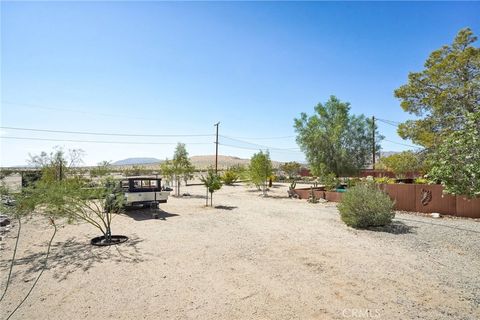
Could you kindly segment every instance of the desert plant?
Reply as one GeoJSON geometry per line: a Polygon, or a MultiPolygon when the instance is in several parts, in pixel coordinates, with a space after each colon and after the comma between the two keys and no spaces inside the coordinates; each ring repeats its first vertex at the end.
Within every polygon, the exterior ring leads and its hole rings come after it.
{"type": "Polygon", "coordinates": [[[415,179],[414,182],[416,184],[428,184],[429,180],[425,178],[419,177],[415,179]]]}
{"type": "Polygon", "coordinates": [[[297,181],[296,183],[296,181],[292,181],[289,187],[290,190],[292,190],[296,188],[297,181]]]}
{"type": "Polygon", "coordinates": [[[373,184],[360,184],[350,189],[344,194],[341,202],[338,207],[342,221],[344,221],[346,225],[356,228],[364,228],[382,226],[390,224],[395,215],[393,208],[394,207],[394,203],[385,192],[381,191],[378,187],[373,184]]]}
{"type": "Polygon", "coordinates": [[[270,158],[269,152],[260,151],[252,156],[250,162],[249,171],[250,179],[259,189],[261,188],[264,196],[266,196],[267,188],[267,180],[272,173],[272,164],[270,158]]]}
{"type": "Polygon", "coordinates": [[[213,194],[215,191],[220,189],[222,185],[221,179],[219,175],[217,175],[213,169],[209,169],[207,173],[207,175],[201,177],[200,179],[207,189],[206,206],[208,206],[208,193],[210,193],[210,205],[213,206],[213,194]]]}
{"type": "Polygon", "coordinates": [[[112,168],[112,166],[111,161],[103,161],[99,163],[98,164],[98,165],[90,170],[90,176],[93,177],[102,177],[109,174],[111,172],[112,168]]]}
{"type": "Polygon", "coordinates": [[[325,186],[325,190],[330,191],[334,190],[339,186],[340,182],[339,182],[338,178],[336,178],[335,174],[331,173],[329,174],[323,175],[320,179],[321,183],[325,186]]]}
{"type": "Polygon", "coordinates": [[[239,175],[235,169],[229,168],[222,174],[221,179],[225,185],[232,185],[239,180],[239,175]]]}
{"type": "Polygon", "coordinates": [[[314,192],[313,187],[311,187],[310,192],[310,193],[309,197],[307,201],[310,203],[318,203],[319,201],[314,192]]]}
{"type": "Polygon", "coordinates": [[[374,181],[379,184],[395,184],[396,182],[396,180],[392,178],[388,177],[376,177],[378,178],[374,178],[374,181]]]}

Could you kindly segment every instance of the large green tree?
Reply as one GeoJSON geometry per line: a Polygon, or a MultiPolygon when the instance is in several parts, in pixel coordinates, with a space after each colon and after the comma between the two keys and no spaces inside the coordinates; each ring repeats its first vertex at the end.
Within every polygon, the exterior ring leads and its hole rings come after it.
{"type": "Polygon", "coordinates": [[[251,182],[257,186],[257,188],[261,188],[263,195],[265,196],[267,192],[267,180],[271,175],[273,170],[272,168],[272,164],[268,150],[267,152],[260,151],[253,155],[250,161],[249,170],[249,175],[251,182]]]}
{"type": "Polygon", "coordinates": [[[415,143],[434,150],[446,136],[453,132],[464,128],[468,114],[480,112],[480,49],[472,45],[477,39],[467,27],[459,32],[451,45],[446,45],[431,53],[424,65],[425,69],[419,72],[413,72],[408,75],[408,83],[395,90],[395,96],[401,100],[401,107],[407,112],[419,117],[420,119],[406,121],[399,126],[398,132],[402,138],[411,140],[415,143]]]}
{"type": "Polygon", "coordinates": [[[441,182],[447,193],[456,194],[461,194],[471,197],[480,195],[480,145],[479,141],[480,125],[480,48],[472,46],[477,38],[470,29],[466,28],[459,31],[451,45],[446,45],[432,53],[425,63],[425,69],[419,72],[409,73],[409,82],[395,91],[395,96],[401,100],[401,105],[404,110],[419,117],[421,119],[408,121],[398,126],[400,135],[426,147],[428,151],[428,161],[431,167],[429,174],[432,180],[441,182]]]}
{"type": "Polygon", "coordinates": [[[294,120],[294,127],[297,133],[296,141],[305,154],[314,175],[321,176],[332,173],[338,176],[355,174],[362,168],[372,162],[373,134],[375,130],[376,142],[376,151],[379,152],[380,148],[379,142],[383,137],[379,135],[371,120],[362,115],[358,116],[350,115],[350,104],[339,100],[334,95],[324,104],[320,103],[315,106],[315,115],[309,116],[302,112],[300,118],[294,120]]]}

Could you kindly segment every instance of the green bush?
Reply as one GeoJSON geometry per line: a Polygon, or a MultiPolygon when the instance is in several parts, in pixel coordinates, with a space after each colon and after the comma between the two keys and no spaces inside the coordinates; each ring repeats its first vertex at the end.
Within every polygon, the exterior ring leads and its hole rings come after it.
{"type": "Polygon", "coordinates": [[[232,169],[229,169],[225,171],[221,177],[221,179],[225,185],[232,185],[239,180],[239,175],[236,171],[232,169]]]}
{"type": "Polygon", "coordinates": [[[363,228],[383,226],[390,224],[395,215],[393,210],[394,202],[390,199],[388,195],[379,189],[373,184],[360,184],[348,190],[343,196],[342,200],[338,207],[341,218],[348,226],[355,228],[363,228]]]}
{"type": "Polygon", "coordinates": [[[374,181],[379,184],[395,184],[396,182],[396,180],[392,178],[386,177],[376,177],[378,178],[374,178],[374,181]]]}

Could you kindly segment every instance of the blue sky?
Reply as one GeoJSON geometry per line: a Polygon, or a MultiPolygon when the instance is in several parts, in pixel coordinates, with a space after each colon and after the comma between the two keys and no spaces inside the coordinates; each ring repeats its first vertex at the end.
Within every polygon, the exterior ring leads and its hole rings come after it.
{"type": "MultiPolygon", "coordinates": [[[[293,119],[303,112],[312,113],[315,105],[333,95],[351,103],[352,112],[399,122],[412,117],[403,112],[392,91],[406,81],[408,72],[421,70],[430,52],[451,41],[462,27],[471,27],[476,35],[480,34],[480,3],[471,2],[347,3],[315,2],[294,3],[254,2],[171,3],[149,2],[1,2],[1,126],[73,131],[149,134],[214,134],[214,122],[221,121],[220,134],[284,150],[270,149],[274,160],[303,160],[303,155],[295,149],[293,119]],[[251,139],[249,138],[290,137],[278,139],[251,139]]],[[[31,132],[1,129],[1,136],[47,139],[169,143],[164,145],[106,144],[0,139],[0,166],[24,164],[30,153],[35,154],[58,145],[68,148],[81,148],[86,151],[85,164],[94,164],[102,160],[117,160],[128,157],[171,157],[176,142],[205,143],[186,145],[191,155],[214,154],[214,137],[117,137],[31,132]]],[[[220,154],[249,157],[257,146],[221,137],[220,154]]],[[[395,127],[380,123],[380,131],[389,140],[410,144],[397,136],[395,127]]],[[[403,150],[409,147],[383,141],[383,150],[403,150]]]]}

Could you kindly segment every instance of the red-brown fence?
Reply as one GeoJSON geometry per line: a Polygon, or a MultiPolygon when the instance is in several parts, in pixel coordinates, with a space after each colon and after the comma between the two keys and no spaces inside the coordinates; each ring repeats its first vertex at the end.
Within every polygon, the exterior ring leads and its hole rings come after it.
{"type": "MultiPolygon", "coordinates": [[[[431,213],[435,212],[438,213],[462,217],[480,218],[480,198],[469,199],[463,196],[455,196],[443,194],[443,187],[439,185],[413,184],[383,184],[379,186],[395,201],[395,209],[414,212],[431,213]]],[[[322,187],[314,188],[315,195],[319,198],[323,198],[329,201],[337,202],[341,201],[343,193],[328,191],[323,191],[322,187]]],[[[307,199],[310,195],[310,188],[294,189],[294,191],[300,199],[307,199]]]]}

